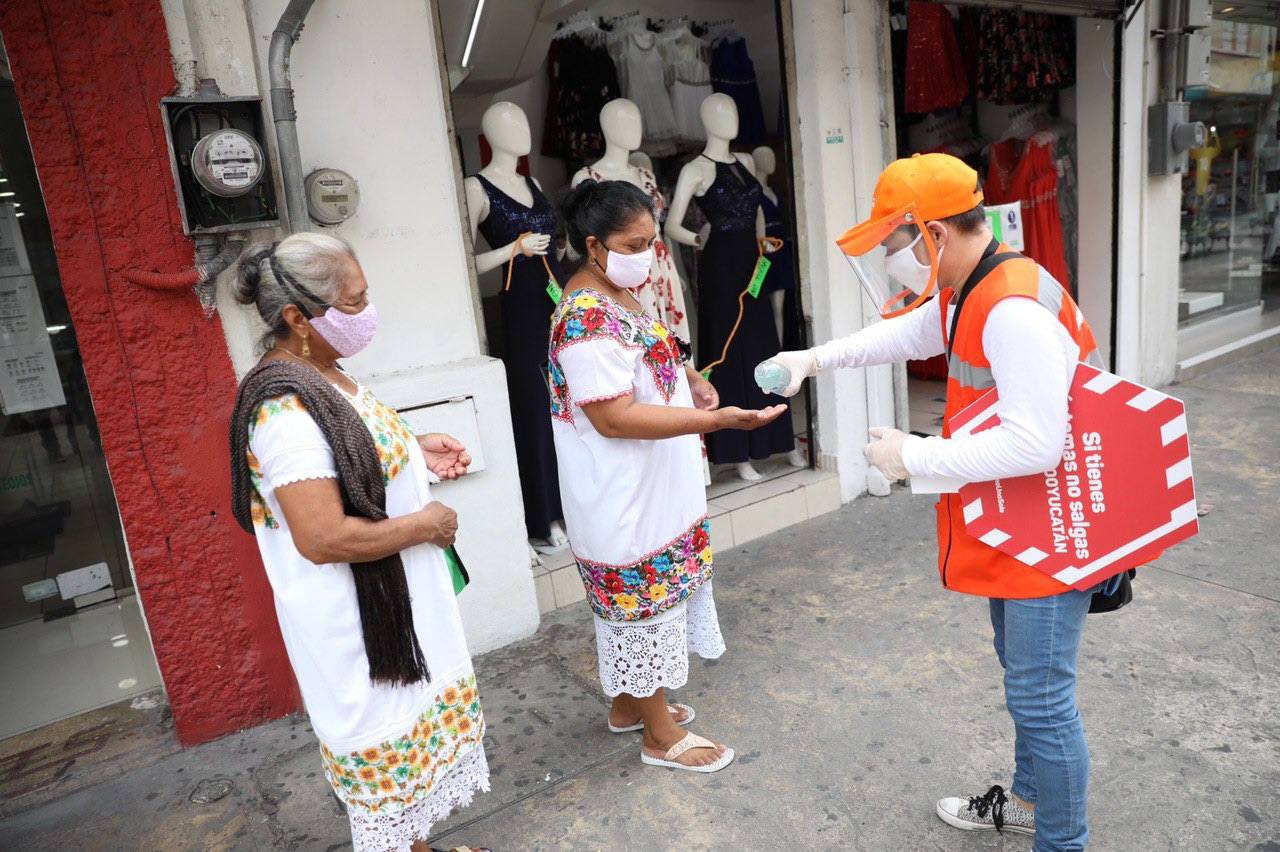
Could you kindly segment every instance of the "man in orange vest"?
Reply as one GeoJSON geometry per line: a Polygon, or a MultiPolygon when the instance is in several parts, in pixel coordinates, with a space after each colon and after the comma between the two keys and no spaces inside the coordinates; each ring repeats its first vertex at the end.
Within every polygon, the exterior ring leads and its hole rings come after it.
{"type": "MultiPolygon", "coordinates": [[[[977,173],[960,160],[942,153],[898,160],[885,169],[876,186],[871,219],[848,231],[838,243],[886,321],[807,351],[779,353],[774,359],[790,371],[790,382],[778,392],[788,396],[819,371],[947,355],[949,371],[945,422],[993,387],[999,387],[998,427],[965,437],[921,437],[888,428],[873,428],[864,454],[890,481],[916,476],[975,482],[1035,474],[1059,464],[1068,427],[1068,393],[1078,361],[1100,363],[1093,335],[1071,296],[1041,266],[995,241],[987,221],[977,173]]],[[[1088,834],[1086,817],[1089,755],[1074,697],[1077,653],[1093,590],[1079,592],[968,535],[958,494],[950,493],[938,502],[939,570],[944,588],[988,598],[996,652],[1004,669],[1006,703],[1016,727],[1015,769],[1011,791],[995,785],[981,795],[941,798],[935,809],[943,821],[963,830],[1005,830],[1034,835],[1036,852],[1083,850],[1088,834]]]]}

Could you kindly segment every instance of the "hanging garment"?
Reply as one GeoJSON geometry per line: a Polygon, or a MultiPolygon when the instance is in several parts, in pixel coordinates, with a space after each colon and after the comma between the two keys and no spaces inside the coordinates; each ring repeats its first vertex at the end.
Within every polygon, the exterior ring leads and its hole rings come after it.
{"type": "Polygon", "coordinates": [[[964,59],[957,40],[954,20],[946,7],[940,4],[914,0],[906,4],[908,18],[903,108],[906,113],[919,114],[958,107],[969,95],[970,87],[964,59]]]}
{"type": "MultiPolygon", "coordinates": [[[[501,267],[502,280],[506,282],[510,263],[511,288],[500,293],[501,321],[510,408],[528,534],[534,538],[549,538],[551,523],[562,518],[554,440],[547,412],[550,404],[543,370],[555,304],[546,292],[548,277],[542,258],[519,255],[501,267]]],[[[533,206],[524,206],[479,174],[476,175],[489,198],[490,211],[478,228],[492,248],[506,246],[526,231],[554,236],[558,226],[558,214],[531,178],[524,178],[533,198],[533,206]]],[[[566,280],[553,254],[545,258],[560,284],[566,280]]]]}
{"type": "Polygon", "coordinates": [[[730,35],[716,40],[712,46],[711,75],[713,91],[728,94],[735,102],[738,111],[739,131],[734,144],[745,146],[759,144],[765,140],[766,134],[762,103],[756,74],[744,38],[730,35]]]}
{"type": "MultiPolygon", "coordinates": [[[[654,254],[650,276],[641,286],[632,291],[639,303],[652,318],[656,319],[686,343],[690,342],[690,328],[686,310],[682,283],[671,252],[661,237],[661,227],[665,217],[666,201],[658,187],[657,181],[651,171],[636,167],[635,171],[639,180],[639,185],[654,201],[659,236],[654,242],[654,254]]],[[[607,179],[591,166],[587,166],[585,170],[590,180],[601,183],[607,179]]]]}
{"type": "Polygon", "coordinates": [[[706,57],[708,51],[706,43],[685,31],[661,42],[665,60],[672,108],[679,138],[683,143],[700,143],[706,141],[706,133],[700,115],[701,103],[714,92],[711,83],[711,72],[706,57]]]}
{"type": "Polygon", "coordinates": [[[543,156],[568,160],[572,164],[598,158],[604,150],[604,142],[598,119],[599,113],[605,103],[622,96],[614,63],[603,45],[570,36],[554,40],[549,48],[547,61],[548,95],[542,146],[543,156]]]}
{"type": "Polygon", "coordinates": [[[978,11],[977,49],[971,52],[977,57],[976,93],[978,97],[1002,105],[1013,105],[1046,100],[1059,90],[1075,83],[1075,64],[1074,19],[1068,17],[992,9],[978,11]]]}
{"type": "Polygon", "coordinates": [[[1050,143],[1035,139],[1025,144],[1015,138],[993,143],[990,149],[990,165],[984,192],[988,204],[1021,203],[1026,250],[1022,253],[1035,260],[1060,282],[1067,282],[1071,280],[1065,256],[1062,222],[1058,202],[1058,175],[1050,143]]]}
{"type": "MultiPolygon", "coordinates": [[[[758,259],[756,224],[763,191],[758,181],[736,160],[731,164],[715,161],[716,179],[696,202],[713,226],[699,265],[698,312],[700,364],[707,364],[719,359],[738,317],[739,294],[748,286],[758,259]]],[[[739,406],[748,409],[761,409],[773,404],[771,398],[758,388],[753,377],[754,367],[779,351],[779,341],[769,300],[745,296],[742,317],[728,350],[726,361],[712,369],[710,379],[719,394],[722,407],[739,406]]],[[[784,416],[754,431],[724,430],[706,435],[708,457],[712,463],[740,463],[791,451],[795,447],[790,417],[784,416]]]]}
{"type": "Polygon", "coordinates": [[[657,34],[646,30],[631,30],[615,41],[615,58],[624,96],[636,104],[642,116],[644,136],[642,149],[653,157],[674,153],[679,132],[670,97],[666,88],[666,67],[657,43],[657,34]]]}

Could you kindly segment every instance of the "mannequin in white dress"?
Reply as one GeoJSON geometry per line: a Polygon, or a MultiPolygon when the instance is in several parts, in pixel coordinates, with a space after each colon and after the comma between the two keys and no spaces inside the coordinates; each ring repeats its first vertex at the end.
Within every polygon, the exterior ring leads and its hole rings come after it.
{"type": "MultiPolygon", "coordinates": [[[[531,151],[531,133],[527,118],[519,107],[509,102],[498,102],[483,114],[481,128],[492,150],[492,160],[474,176],[466,178],[464,184],[473,245],[482,224],[489,218],[491,210],[490,194],[481,179],[516,203],[532,211],[545,201],[537,180],[529,179],[517,172],[518,159],[531,151]]],[[[544,233],[532,234],[474,254],[477,273],[486,273],[524,255],[536,260],[545,257],[551,249],[552,236],[544,233]]],[[[536,537],[529,540],[537,563],[537,552],[549,553],[568,547],[568,537],[561,519],[550,521],[550,535],[545,539],[536,537]]],[[[550,482],[544,488],[558,490],[558,483],[550,482]]],[[[526,516],[531,509],[526,501],[526,516]]],[[[548,325],[551,305],[548,301],[548,325]]],[[[527,457],[532,458],[538,454],[531,452],[527,457]]],[[[504,308],[516,303],[506,302],[504,308]]]]}
{"type": "MultiPolygon", "coordinates": [[[[763,193],[775,207],[780,203],[776,191],[769,186],[768,180],[776,170],[776,156],[771,148],[763,145],[753,150],[751,155],[757,178],[761,184],[763,193]]],[[[772,305],[779,338],[783,339],[783,304],[785,295],[783,291],[777,291],[769,294],[772,305]]]]}
{"type": "MultiPolygon", "coordinates": [[[[728,95],[717,93],[705,98],[700,113],[707,136],[707,143],[701,155],[685,165],[679,174],[664,232],[668,240],[699,248],[703,248],[703,237],[685,228],[682,223],[692,199],[704,196],[716,180],[721,165],[737,163],[750,176],[755,177],[755,165],[750,155],[731,153],[730,143],[738,134],[738,116],[736,104],[728,95]]],[[[749,460],[735,464],[737,476],[745,481],[757,481],[763,477],[749,460]]],[[[766,224],[763,209],[756,208],[756,238],[761,239],[766,236],[766,224]]],[[[806,466],[802,454],[792,449],[787,460],[795,466],[806,466]]],[[[701,359],[706,363],[719,357],[719,353],[704,352],[701,359]]]]}
{"type": "MultiPolygon", "coordinates": [[[[643,121],[640,109],[628,99],[616,99],[603,106],[600,115],[600,124],[607,148],[600,160],[581,169],[572,178],[571,184],[574,188],[586,180],[604,181],[617,180],[628,182],[642,189],[653,199],[657,214],[660,220],[666,203],[658,188],[656,179],[652,171],[631,164],[629,157],[643,139],[643,121]]],[[[691,339],[682,281],[669,250],[660,238],[654,245],[655,252],[649,282],[636,290],[635,295],[645,309],[686,342],[691,339]]]]}

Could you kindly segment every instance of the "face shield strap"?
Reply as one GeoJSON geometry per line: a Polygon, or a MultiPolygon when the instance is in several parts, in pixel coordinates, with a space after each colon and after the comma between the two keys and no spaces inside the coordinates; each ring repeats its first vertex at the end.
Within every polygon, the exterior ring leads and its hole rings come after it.
{"type": "Polygon", "coordinates": [[[928,301],[937,291],[939,253],[932,232],[923,223],[914,205],[909,205],[889,215],[856,226],[845,233],[837,242],[863,288],[882,318],[888,319],[906,314],[928,301]],[[927,250],[927,260],[922,261],[917,255],[918,245],[922,240],[927,250]]]}

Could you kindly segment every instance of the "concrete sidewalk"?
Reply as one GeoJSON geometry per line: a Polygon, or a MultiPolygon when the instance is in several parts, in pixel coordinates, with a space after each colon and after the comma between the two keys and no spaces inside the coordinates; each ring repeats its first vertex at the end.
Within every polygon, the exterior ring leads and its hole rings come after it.
{"type": "MultiPolygon", "coordinates": [[[[1029,850],[1030,838],[957,833],[933,816],[934,799],[1010,783],[1013,743],[984,601],[941,590],[937,577],[931,501],[897,489],[889,499],[863,498],[834,513],[717,555],[717,601],[729,651],[719,662],[695,662],[680,699],[697,706],[696,731],[735,746],[740,758],[727,771],[706,777],[641,766],[638,734],[613,736],[605,729],[606,705],[596,685],[593,635],[586,606],[556,612],[529,641],[477,659],[494,790],[442,826],[432,845],[476,843],[504,851],[528,849],[1029,850]]],[[[1188,403],[1199,499],[1208,508],[1201,535],[1139,574],[1131,608],[1091,618],[1082,652],[1079,696],[1093,755],[1091,850],[1280,850],[1280,451],[1280,348],[1171,390],[1188,403]]],[[[304,719],[289,719],[121,771],[118,776],[50,801],[30,797],[0,825],[1,846],[13,849],[349,849],[347,822],[321,775],[317,747],[304,719]]]]}

